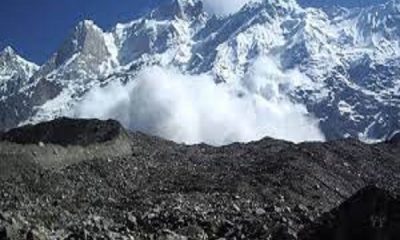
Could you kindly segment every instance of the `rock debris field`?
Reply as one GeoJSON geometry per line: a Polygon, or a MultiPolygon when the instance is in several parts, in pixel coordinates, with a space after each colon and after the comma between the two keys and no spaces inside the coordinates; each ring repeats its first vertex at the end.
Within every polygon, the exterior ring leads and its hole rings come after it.
{"type": "Polygon", "coordinates": [[[370,145],[351,139],[320,143],[308,143],[296,144],[267,138],[256,142],[218,147],[203,145],[188,146],[125,130],[116,121],[78,120],[63,118],[33,126],[27,126],[0,134],[0,239],[146,239],[163,240],[212,239],[219,240],[248,239],[355,240],[400,239],[400,201],[398,197],[400,178],[400,142],[398,136],[387,142],[370,145]]]}

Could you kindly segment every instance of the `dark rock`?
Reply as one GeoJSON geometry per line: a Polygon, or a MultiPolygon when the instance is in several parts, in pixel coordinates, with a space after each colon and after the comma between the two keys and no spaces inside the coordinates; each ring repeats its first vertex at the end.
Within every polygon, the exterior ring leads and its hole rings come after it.
{"type": "Polygon", "coordinates": [[[397,197],[386,191],[373,186],[370,186],[363,189],[342,204],[337,208],[322,216],[318,221],[307,228],[301,234],[300,240],[317,240],[321,239],[328,240],[368,240],[399,239],[400,235],[400,201],[397,197]]]}
{"type": "Polygon", "coordinates": [[[284,226],[280,226],[274,233],[273,232],[272,239],[281,240],[296,240],[297,238],[297,237],[296,233],[292,230],[284,226]]]}
{"type": "Polygon", "coordinates": [[[110,120],[106,121],[94,120],[76,120],[65,118],[60,118],[50,122],[41,123],[37,125],[28,125],[14,129],[0,135],[0,140],[12,142],[20,144],[38,144],[42,147],[46,144],[56,144],[64,146],[75,145],[87,146],[91,144],[109,141],[118,136],[123,130],[122,126],[116,121],[110,120]]]}
{"type": "Polygon", "coordinates": [[[391,135],[388,141],[388,142],[392,144],[399,144],[400,142],[400,131],[398,132],[397,132],[391,135]]]}
{"type": "Polygon", "coordinates": [[[6,240],[8,239],[6,226],[4,225],[0,222],[0,240],[6,240]]]}

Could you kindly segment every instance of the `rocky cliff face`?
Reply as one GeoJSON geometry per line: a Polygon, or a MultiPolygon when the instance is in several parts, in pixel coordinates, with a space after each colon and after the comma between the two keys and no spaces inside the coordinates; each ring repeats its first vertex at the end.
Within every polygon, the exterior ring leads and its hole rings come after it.
{"type": "Polygon", "coordinates": [[[270,139],[266,139],[248,144],[235,144],[217,148],[205,145],[185,146],[137,133],[128,133],[113,121],[59,119],[52,122],[26,127],[1,134],[0,153],[0,239],[80,239],[84,238],[135,239],[319,239],[398,239],[398,202],[400,161],[400,150],[392,143],[368,145],[355,140],[346,140],[323,143],[296,144],[270,139]],[[56,129],[82,133],[71,136],[56,129]],[[24,145],[18,144],[21,137],[24,145]]]}
{"type": "Polygon", "coordinates": [[[57,81],[65,81],[70,80],[76,82],[99,78],[104,74],[108,67],[112,67],[111,54],[107,46],[108,40],[106,34],[99,27],[95,25],[93,21],[86,20],[78,24],[60,48],[47,63],[46,62],[36,74],[34,78],[44,78],[57,79],[57,81]]]}

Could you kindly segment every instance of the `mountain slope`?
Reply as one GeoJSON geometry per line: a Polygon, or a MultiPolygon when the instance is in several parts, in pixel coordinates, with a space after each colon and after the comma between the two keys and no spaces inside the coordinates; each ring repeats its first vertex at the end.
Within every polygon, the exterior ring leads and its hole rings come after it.
{"type": "Polygon", "coordinates": [[[7,99],[8,95],[15,94],[19,90],[25,85],[26,85],[30,77],[37,71],[39,67],[37,65],[26,60],[17,54],[14,49],[8,46],[0,52],[0,90],[1,100],[7,99]]]}
{"type": "MultiPolygon", "coordinates": [[[[392,0],[387,3],[361,9],[332,8],[328,9],[303,8],[293,0],[254,1],[246,5],[238,12],[225,16],[213,16],[206,12],[200,0],[170,0],[130,23],[118,24],[110,32],[104,32],[91,21],[84,21],[75,28],[71,35],[49,61],[30,79],[32,84],[22,89],[20,95],[6,103],[17,110],[23,109],[27,114],[12,117],[8,124],[1,124],[1,128],[9,128],[25,122],[37,122],[65,115],[78,117],[75,111],[94,89],[117,83],[130,86],[138,82],[137,76],[150,67],[157,66],[167,69],[174,69],[188,77],[208,75],[216,83],[227,88],[229,92],[241,98],[260,99],[267,104],[283,109],[290,102],[296,108],[302,106],[305,118],[315,118],[326,138],[331,139],[354,137],[364,140],[379,140],[388,138],[392,133],[400,128],[399,67],[400,55],[398,19],[400,15],[398,0],[392,0]],[[27,96],[42,91],[45,96],[31,101],[27,96]]],[[[91,117],[105,117],[99,113],[91,117]]]]}

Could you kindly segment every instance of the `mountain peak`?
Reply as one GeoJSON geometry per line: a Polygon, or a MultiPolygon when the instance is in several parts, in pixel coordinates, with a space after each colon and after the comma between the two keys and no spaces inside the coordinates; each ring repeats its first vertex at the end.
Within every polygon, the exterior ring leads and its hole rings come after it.
{"type": "MultiPolygon", "coordinates": [[[[279,7],[285,9],[294,9],[299,7],[299,5],[296,0],[268,0],[263,2],[269,6],[273,5],[271,6],[279,7]]],[[[256,0],[251,1],[254,2],[262,2],[264,1],[256,0]]]]}
{"type": "Polygon", "coordinates": [[[183,7],[190,6],[194,6],[199,2],[201,1],[199,0],[173,0],[174,2],[183,7]]]}
{"type": "Polygon", "coordinates": [[[286,15],[294,11],[303,9],[297,2],[296,0],[250,0],[246,4],[245,3],[241,9],[249,10],[256,9],[265,9],[267,12],[272,13],[276,13],[280,15],[286,15]]]}
{"type": "Polygon", "coordinates": [[[88,25],[90,26],[95,25],[94,21],[90,19],[86,19],[82,21],[81,20],[81,24],[88,25]]]}
{"type": "Polygon", "coordinates": [[[22,65],[26,68],[28,72],[32,72],[36,70],[37,70],[38,66],[34,63],[27,60],[23,57],[18,54],[11,46],[7,46],[1,51],[0,52],[0,58],[3,63],[5,62],[6,64],[11,65],[16,63],[18,65],[22,65]]]}
{"type": "Polygon", "coordinates": [[[94,21],[89,19],[86,19],[78,23],[77,27],[76,25],[76,30],[87,29],[93,29],[102,31],[100,27],[96,25],[94,21]]]}
{"type": "Polygon", "coordinates": [[[58,66],[65,62],[68,59],[72,57],[75,53],[82,52],[85,54],[89,52],[97,52],[96,48],[97,49],[101,49],[99,48],[104,46],[103,41],[104,41],[103,36],[104,33],[102,29],[95,24],[93,20],[84,20],[79,22],[72,32],[70,36],[64,43],[57,55],[56,61],[56,65],[58,66]]]}
{"type": "Polygon", "coordinates": [[[98,26],[95,24],[93,20],[84,20],[80,22],[79,22],[75,28],[72,32],[72,36],[71,36],[70,40],[74,41],[78,46],[83,45],[87,38],[93,35],[100,35],[104,33],[102,29],[98,26]]]}
{"type": "Polygon", "coordinates": [[[11,55],[15,55],[16,53],[14,49],[10,46],[6,46],[0,53],[0,55],[6,55],[10,56],[11,55]]]}
{"type": "Polygon", "coordinates": [[[37,71],[39,67],[35,64],[26,60],[22,57],[18,55],[14,49],[10,45],[1,50],[0,53],[0,99],[4,99],[13,94],[21,88],[23,84],[27,83],[30,77],[37,71]]]}
{"type": "Polygon", "coordinates": [[[110,54],[107,47],[106,38],[107,34],[91,20],[82,20],[72,30],[67,38],[49,61],[41,67],[41,70],[37,73],[36,77],[43,77],[62,66],[60,72],[56,72],[58,75],[68,70],[69,74],[65,79],[71,79],[82,78],[83,74],[86,77],[93,73],[92,77],[102,71],[101,70],[100,65],[109,58],[110,54]]]}
{"type": "Polygon", "coordinates": [[[177,17],[179,18],[191,20],[196,18],[201,15],[204,11],[203,6],[203,2],[200,0],[172,0],[162,5],[154,10],[151,14],[151,18],[164,19],[169,19],[177,17]]]}

